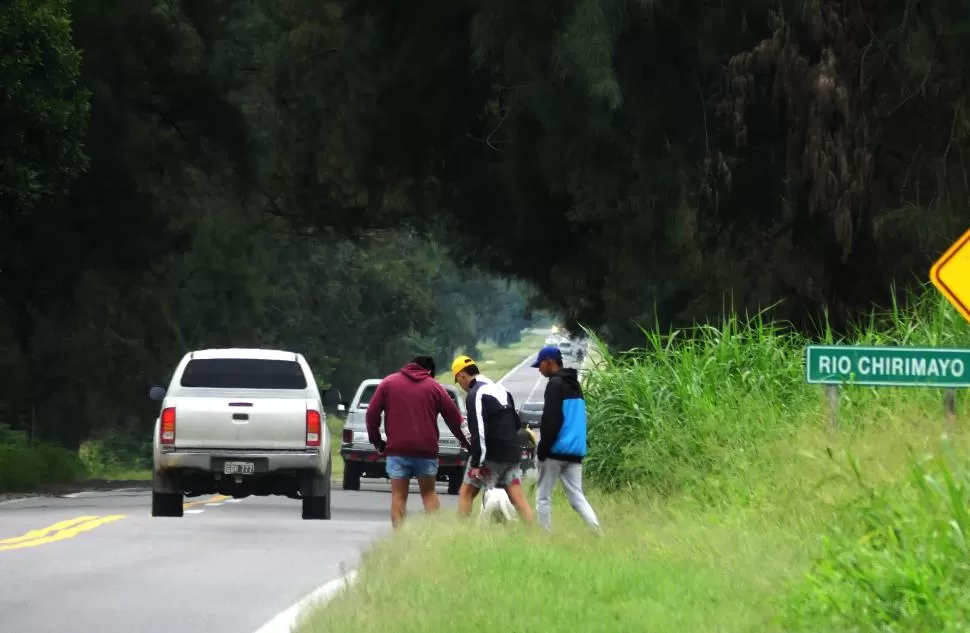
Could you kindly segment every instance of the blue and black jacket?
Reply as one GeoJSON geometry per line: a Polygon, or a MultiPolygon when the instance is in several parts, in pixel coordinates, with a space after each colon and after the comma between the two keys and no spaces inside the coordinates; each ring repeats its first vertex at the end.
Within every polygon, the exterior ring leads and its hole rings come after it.
{"type": "Polygon", "coordinates": [[[570,462],[581,463],[587,452],[587,420],[585,403],[576,370],[571,368],[563,368],[549,378],[545,391],[543,412],[540,424],[540,439],[536,454],[540,461],[550,458],[570,462]]]}

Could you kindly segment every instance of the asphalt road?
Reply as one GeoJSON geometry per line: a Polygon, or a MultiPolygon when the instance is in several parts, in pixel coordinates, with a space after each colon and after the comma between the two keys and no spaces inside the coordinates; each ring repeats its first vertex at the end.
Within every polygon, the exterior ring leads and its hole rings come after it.
{"type": "MultiPolygon", "coordinates": [[[[389,531],[389,485],[364,479],[361,491],[349,492],[334,486],[332,521],[302,521],[299,501],[276,497],[233,500],[215,496],[187,501],[183,519],[153,518],[149,515],[150,495],[147,489],[81,492],[65,497],[28,498],[0,503],[0,633],[173,633],[250,633],[324,583],[357,566],[361,551],[389,531]]],[[[546,380],[525,363],[504,381],[518,403],[541,399],[546,380]]],[[[444,512],[453,509],[457,499],[438,487],[444,512]]],[[[421,513],[421,503],[414,487],[408,511],[421,513]]]]}

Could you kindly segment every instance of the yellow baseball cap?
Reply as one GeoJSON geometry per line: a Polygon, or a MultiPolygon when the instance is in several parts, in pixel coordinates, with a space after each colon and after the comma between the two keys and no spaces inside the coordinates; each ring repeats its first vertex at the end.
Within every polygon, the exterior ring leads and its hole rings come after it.
{"type": "Polygon", "coordinates": [[[451,366],[452,374],[456,376],[459,373],[467,367],[476,364],[474,360],[468,356],[463,355],[457,357],[453,362],[451,366]]]}

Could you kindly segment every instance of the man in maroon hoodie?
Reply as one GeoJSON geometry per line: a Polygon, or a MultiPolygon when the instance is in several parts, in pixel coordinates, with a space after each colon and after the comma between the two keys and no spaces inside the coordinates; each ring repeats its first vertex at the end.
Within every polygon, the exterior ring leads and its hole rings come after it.
{"type": "Polygon", "coordinates": [[[439,439],[437,416],[441,415],[456,438],[468,450],[469,445],[461,427],[463,420],[460,410],[440,383],[434,377],[435,364],[430,356],[418,356],[399,371],[386,377],[378,386],[367,407],[366,423],[369,440],[386,458],[386,469],[391,482],[391,518],[393,527],[398,527],[406,515],[410,478],[417,478],[425,512],[438,511],[439,505],[435,487],[438,467],[439,439]],[[387,442],[381,439],[380,430],[382,413],[387,442]]]}

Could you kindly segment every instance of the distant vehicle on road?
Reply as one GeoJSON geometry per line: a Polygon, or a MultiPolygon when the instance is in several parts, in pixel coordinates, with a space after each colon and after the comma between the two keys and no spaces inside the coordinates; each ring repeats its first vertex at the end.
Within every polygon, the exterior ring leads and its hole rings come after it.
{"type": "Polygon", "coordinates": [[[518,413],[523,424],[532,429],[538,429],[540,425],[544,404],[543,402],[528,402],[520,405],[518,413]]]}
{"type": "Polygon", "coordinates": [[[586,342],[581,340],[574,340],[565,336],[550,336],[545,341],[545,345],[550,345],[558,347],[564,356],[571,356],[578,361],[582,361],[585,355],[586,342]]]}
{"type": "MultiPolygon", "coordinates": [[[[385,460],[368,439],[365,418],[367,407],[381,381],[380,379],[367,379],[362,382],[349,406],[341,437],[340,455],[344,461],[343,490],[359,490],[361,478],[387,479],[385,460]]],[[[437,480],[448,482],[448,494],[456,495],[459,491],[469,454],[452,434],[440,414],[438,418],[439,442],[439,466],[437,480]]],[[[464,398],[459,396],[458,389],[450,385],[443,385],[465,418],[466,414],[464,398]]],[[[468,438],[467,421],[463,421],[462,429],[468,438]]],[[[386,439],[382,423],[381,436],[386,439]]]]}
{"type": "MultiPolygon", "coordinates": [[[[162,404],[155,425],[153,451],[152,517],[182,517],[184,497],[217,493],[235,497],[279,495],[302,500],[303,519],[331,519],[331,473],[330,442],[321,395],[309,366],[301,354],[288,351],[232,348],[188,352],[177,365],[168,388],[153,386],[149,396],[162,404]]],[[[342,398],[336,389],[323,392],[335,404],[342,398]]]]}

